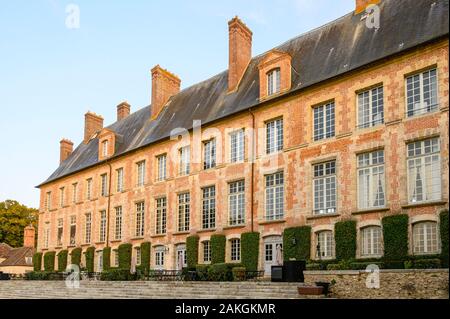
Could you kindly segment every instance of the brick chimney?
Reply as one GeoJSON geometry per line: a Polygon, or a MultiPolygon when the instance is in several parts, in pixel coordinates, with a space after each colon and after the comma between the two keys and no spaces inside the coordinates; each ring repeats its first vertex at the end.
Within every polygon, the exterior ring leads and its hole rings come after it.
{"type": "Polygon", "coordinates": [[[88,143],[89,139],[91,138],[93,134],[99,131],[103,128],[103,118],[100,116],[92,112],[87,112],[85,115],[85,119],[84,138],[84,143],[88,143]]]}
{"type": "Polygon", "coordinates": [[[117,121],[119,121],[127,117],[130,113],[130,105],[125,101],[121,103],[117,106],[117,121]]]}
{"type": "Polygon", "coordinates": [[[180,86],[181,80],[177,76],[162,68],[158,64],[151,70],[152,78],[152,85],[151,108],[151,118],[154,119],[156,118],[162,109],[173,95],[177,94],[180,90],[180,86]]]}
{"type": "Polygon", "coordinates": [[[62,139],[60,142],[60,163],[61,163],[69,157],[73,150],[73,142],[67,139],[62,139]]]}
{"type": "Polygon", "coordinates": [[[236,90],[243,75],[252,57],[252,32],[237,16],[228,22],[229,30],[229,60],[228,83],[228,92],[236,90]]]}
{"type": "Polygon", "coordinates": [[[358,13],[364,12],[367,7],[372,4],[377,4],[381,2],[381,0],[354,0],[356,1],[355,6],[355,14],[360,14],[358,13]]]}
{"type": "Polygon", "coordinates": [[[35,247],[35,229],[33,226],[29,225],[30,226],[25,227],[24,232],[24,242],[23,246],[26,247],[35,247]]]}

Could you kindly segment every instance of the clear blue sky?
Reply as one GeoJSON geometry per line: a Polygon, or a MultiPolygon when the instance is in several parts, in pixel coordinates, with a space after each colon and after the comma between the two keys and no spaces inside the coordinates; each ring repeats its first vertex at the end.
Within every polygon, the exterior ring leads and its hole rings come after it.
{"type": "Polygon", "coordinates": [[[69,138],[77,145],[83,138],[84,112],[90,110],[102,115],[106,126],[115,121],[117,104],[125,99],[130,103],[133,111],[148,105],[150,100],[150,69],[157,63],[181,77],[182,89],[226,70],[228,61],[228,40],[227,21],[238,14],[253,32],[253,56],[262,53],[287,40],[337,18],[353,10],[355,0],[285,0],[169,1],[113,1],[75,0],[71,1],[53,0],[0,0],[0,117],[1,121],[0,144],[0,201],[11,198],[33,207],[39,206],[39,190],[33,187],[48,177],[59,165],[59,142],[62,137],[69,138]],[[66,28],[66,6],[72,3],[78,5],[80,12],[80,29],[66,28]]]}

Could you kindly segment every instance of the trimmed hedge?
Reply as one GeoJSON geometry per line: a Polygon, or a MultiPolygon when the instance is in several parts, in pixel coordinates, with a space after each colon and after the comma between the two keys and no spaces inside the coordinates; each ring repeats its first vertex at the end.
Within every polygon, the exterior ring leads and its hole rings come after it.
{"type": "Polygon", "coordinates": [[[248,271],[254,271],[258,270],[259,250],[259,245],[260,233],[256,232],[241,233],[241,262],[245,267],[248,271]]]}
{"type": "Polygon", "coordinates": [[[95,251],[95,247],[88,247],[86,250],[85,255],[86,265],[86,269],[88,273],[94,272],[94,263],[95,251]]]}
{"type": "Polygon", "coordinates": [[[196,265],[195,270],[196,268],[196,273],[199,281],[204,281],[208,280],[208,270],[210,266],[208,265],[198,264],[200,265],[196,265]]]}
{"type": "Polygon", "coordinates": [[[49,272],[53,272],[55,269],[55,252],[46,252],[44,255],[44,270],[49,272]]]}
{"type": "Polygon", "coordinates": [[[216,263],[218,264],[213,264],[208,267],[208,280],[213,281],[233,281],[234,277],[233,276],[233,268],[242,268],[242,264],[232,263],[216,263]]]}
{"type": "Polygon", "coordinates": [[[68,252],[67,250],[62,250],[58,253],[57,258],[58,256],[58,271],[60,272],[64,272],[66,269],[67,268],[68,252]]]}
{"type": "Polygon", "coordinates": [[[78,247],[73,249],[70,254],[71,256],[71,264],[77,265],[79,268],[81,263],[82,249],[78,247]]]}
{"type": "Polygon", "coordinates": [[[440,228],[441,244],[442,254],[441,252],[442,266],[448,269],[449,265],[449,211],[447,210],[443,210],[440,214],[440,228]]]}
{"type": "Polygon", "coordinates": [[[128,243],[123,243],[125,244],[121,244],[118,248],[119,260],[119,267],[117,268],[124,269],[131,269],[132,251],[132,245],[128,243]]]}
{"type": "Polygon", "coordinates": [[[131,274],[129,269],[114,268],[110,268],[110,269],[101,273],[100,280],[105,281],[129,281],[136,280],[136,275],[132,274],[131,274]]]}
{"type": "Polygon", "coordinates": [[[226,239],[225,235],[216,234],[211,236],[210,240],[211,252],[211,264],[220,264],[225,262],[225,253],[226,239]]]}
{"type": "Polygon", "coordinates": [[[378,266],[380,270],[384,268],[384,263],[382,262],[353,262],[351,263],[350,264],[350,269],[353,270],[365,270],[367,267],[368,266],[373,264],[378,266]]]}
{"type": "Polygon", "coordinates": [[[187,263],[187,267],[190,268],[195,268],[198,263],[198,258],[199,240],[199,236],[195,235],[191,236],[186,237],[186,245],[187,263]]]}
{"type": "Polygon", "coordinates": [[[311,236],[311,226],[302,226],[300,227],[294,227],[285,229],[283,233],[283,256],[284,260],[288,261],[292,259],[295,260],[307,260],[310,258],[311,236]]]}
{"type": "Polygon", "coordinates": [[[233,267],[232,270],[233,280],[236,281],[244,281],[246,278],[246,268],[244,267],[233,267]]]}
{"type": "Polygon", "coordinates": [[[111,247],[105,247],[102,252],[103,271],[108,271],[111,267],[111,247]]]}
{"type": "Polygon", "coordinates": [[[40,252],[38,252],[33,255],[33,270],[36,271],[41,271],[42,267],[42,253],[40,252]]]}
{"type": "Polygon", "coordinates": [[[404,261],[408,254],[408,215],[404,214],[399,215],[387,216],[382,218],[383,231],[384,245],[384,255],[385,265],[390,268],[392,266],[396,267],[400,265],[399,261],[404,261]]]}
{"type": "Polygon", "coordinates": [[[356,221],[352,220],[348,220],[335,223],[335,237],[336,259],[341,261],[354,259],[356,255],[356,221]]]}
{"type": "Polygon", "coordinates": [[[64,280],[64,278],[62,275],[62,273],[58,273],[53,271],[33,271],[31,272],[26,272],[25,275],[25,280],[37,280],[41,281],[52,280],[64,280]]]}
{"type": "Polygon", "coordinates": [[[441,260],[437,258],[428,258],[424,259],[415,259],[409,260],[404,262],[404,268],[407,269],[434,269],[441,268],[441,260]]]}
{"type": "Polygon", "coordinates": [[[142,272],[146,275],[147,275],[150,269],[151,251],[151,243],[149,242],[144,242],[140,244],[141,256],[141,263],[140,267],[142,272]]]}

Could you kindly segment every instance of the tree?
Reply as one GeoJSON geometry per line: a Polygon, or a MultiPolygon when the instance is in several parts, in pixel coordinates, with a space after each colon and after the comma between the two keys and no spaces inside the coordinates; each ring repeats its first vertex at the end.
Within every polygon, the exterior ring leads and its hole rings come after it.
{"type": "Polygon", "coordinates": [[[0,241],[14,247],[19,247],[23,246],[23,236],[24,228],[30,224],[37,229],[38,211],[37,209],[27,207],[14,200],[7,200],[0,203],[0,241]]]}

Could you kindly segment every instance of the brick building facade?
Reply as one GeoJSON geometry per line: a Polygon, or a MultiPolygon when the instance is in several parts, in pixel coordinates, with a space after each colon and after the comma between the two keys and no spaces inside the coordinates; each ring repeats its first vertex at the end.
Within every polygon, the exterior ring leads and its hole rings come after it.
{"type": "MultiPolygon", "coordinates": [[[[104,129],[102,117],[91,112],[85,115],[85,139],[74,151],[72,141],[61,140],[61,165],[41,186],[38,250],[43,251],[95,246],[97,253],[96,268],[101,268],[101,251],[108,245],[114,252],[120,244],[126,242],[137,248],[143,242],[152,242],[151,268],[177,269],[184,263],[186,236],[197,234],[200,238],[199,263],[208,263],[210,235],[220,233],[226,236],[226,262],[240,260],[240,234],[251,231],[260,232],[259,268],[268,270],[275,260],[285,227],[311,225],[311,258],[318,258],[317,247],[321,247],[320,259],[334,258],[334,223],[351,218],[358,223],[357,257],[380,257],[383,253],[381,217],[401,213],[409,214],[410,231],[409,248],[411,254],[432,254],[440,252],[438,212],[448,207],[448,70],[448,1],[375,0],[380,11],[380,28],[371,28],[364,21],[372,17],[358,10],[256,57],[251,56],[252,32],[236,17],[229,22],[230,70],[180,92],[180,81],[177,76],[157,66],[152,71],[152,105],[131,114],[129,103],[123,102],[117,107],[118,121],[104,129]]],[[[139,249],[133,249],[133,263],[139,263],[139,249]]]]}

